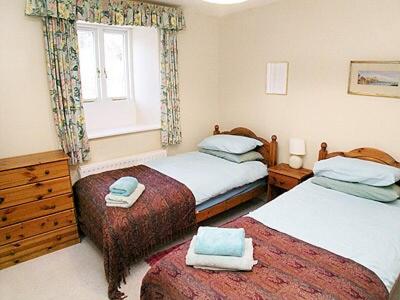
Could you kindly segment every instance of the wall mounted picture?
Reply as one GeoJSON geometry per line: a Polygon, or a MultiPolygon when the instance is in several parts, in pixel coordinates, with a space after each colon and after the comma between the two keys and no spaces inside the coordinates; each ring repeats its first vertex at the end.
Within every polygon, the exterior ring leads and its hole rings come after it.
{"type": "Polygon", "coordinates": [[[349,82],[348,93],[356,95],[375,96],[381,97],[400,98],[400,61],[351,61],[350,68],[349,82]]]}
{"type": "Polygon", "coordinates": [[[288,85],[288,69],[289,65],[288,62],[271,62],[267,64],[266,93],[276,95],[287,95],[288,85]]]}

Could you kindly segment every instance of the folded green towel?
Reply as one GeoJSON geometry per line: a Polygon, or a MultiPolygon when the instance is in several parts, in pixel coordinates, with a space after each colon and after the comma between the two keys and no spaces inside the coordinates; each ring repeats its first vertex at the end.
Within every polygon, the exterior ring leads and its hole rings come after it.
{"type": "Polygon", "coordinates": [[[128,196],[134,192],[138,185],[138,181],[136,178],[132,177],[122,177],[119,179],[110,186],[109,191],[113,194],[121,196],[128,196]]]}
{"type": "Polygon", "coordinates": [[[194,250],[194,246],[196,243],[198,237],[194,236],[190,244],[186,257],[186,265],[192,266],[199,269],[205,269],[219,271],[252,271],[253,266],[257,264],[257,260],[254,260],[254,249],[253,244],[251,238],[246,238],[244,244],[245,245],[243,255],[242,257],[226,256],[206,255],[196,254],[194,250]]]}
{"type": "Polygon", "coordinates": [[[196,254],[211,255],[231,256],[242,257],[244,252],[245,244],[245,232],[243,228],[226,228],[204,227],[200,227],[197,236],[194,251],[196,254]]]}
{"type": "Polygon", "coordinates": [[[129,208],[138,200],[144,191],[145,190],[145,186],[139,183],[137,187],[133,193],[129,196],[123,196],[112,194],[111,193],[107,195],[106,195],[105,199],[107,208],[108,207],[112,207],[129,208]]]}

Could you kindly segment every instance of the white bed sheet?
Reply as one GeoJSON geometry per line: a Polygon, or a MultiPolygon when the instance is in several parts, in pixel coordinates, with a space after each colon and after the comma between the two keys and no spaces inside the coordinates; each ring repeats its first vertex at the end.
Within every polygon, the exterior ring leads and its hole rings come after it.
{"type": "Polygon", "coordinates": [[[376,273],[390,292],[400,273],[400,201],[387,204],[365,199],[317,186],[308,180],[269,203],[249,214],[249,216],[269,227],[285,233],[309,243],[355,261],[376,273]]]}
{"type": "Polygon", "coordinates": [[[251,183],[266,176],[267,176],[267,168],[262,162],[258,161],[245,162],[239,164],[207,154],[198,152],[189,152],[187,153],[171,156],[146,163],[146,165],[186,185],[192,192],[196,200],[196,206],[214,197],[240,186],[251,183]]]}

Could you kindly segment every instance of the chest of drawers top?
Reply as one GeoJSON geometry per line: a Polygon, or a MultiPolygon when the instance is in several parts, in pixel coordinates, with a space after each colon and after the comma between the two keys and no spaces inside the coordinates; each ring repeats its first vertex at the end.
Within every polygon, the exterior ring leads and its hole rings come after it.
{"type": "Polygon", "coordinates": [[[68,156],[66,156],[61,150],[52,151],[3,159],[0,159],[0,189],[5,189],[18,186],[35,183],[43,181],[62,177],[69,176],[68,156]]]}

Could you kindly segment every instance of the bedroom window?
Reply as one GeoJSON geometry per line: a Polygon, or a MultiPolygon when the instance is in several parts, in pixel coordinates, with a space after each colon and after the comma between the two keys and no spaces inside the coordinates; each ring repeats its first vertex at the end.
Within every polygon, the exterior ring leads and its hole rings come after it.
{"type": "Polygon", "coordinates": [[[157,30],[153,28],[141,27],[118,26],[83,23],[78,23],[78,33],[80,68],[82,87],[82,100],[84,104],[88,135],[91,139],[127,133],[160,129],[160,104],[159,39],[157,30]]]}
{"type": "Polygon", "coordinates": [[[90,102],[110,100],[114,101],[119,100],[129,100],[133,83],[129,75],[132,74],[131,65],[131,59],[132,55],[128,55],[129,50],[132,50],[130,37],[132,29],[126,29],[113,26],[85,25],[80,25],[78,31],[78,37],[80,53],[81,80],[82,82],[82,97],[84,102],[90,102]],[[112,29],[106,28],[111,26],[112,29]]]}

